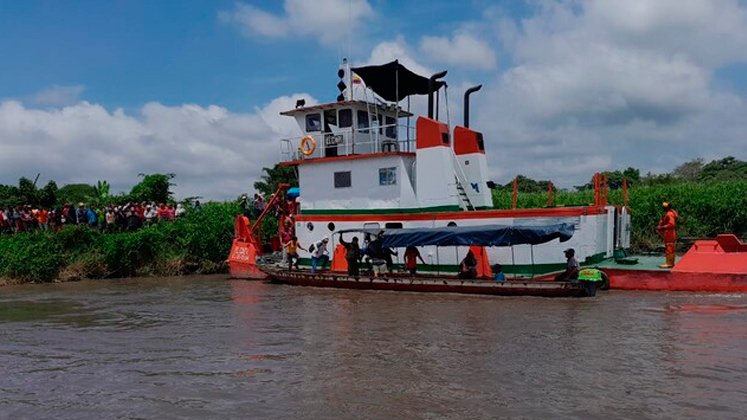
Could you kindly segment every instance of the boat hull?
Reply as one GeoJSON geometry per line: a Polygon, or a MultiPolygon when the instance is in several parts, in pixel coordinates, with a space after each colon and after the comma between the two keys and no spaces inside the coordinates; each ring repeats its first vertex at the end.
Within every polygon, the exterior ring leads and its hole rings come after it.
{"type": "Polygon", "coordinates": [[[586,290],[579,284],[562,282],[511,280],[501,283],[488,280],[462,280],[451,277],[425,276],[410,277],[398,276],[376,278],[365,276],[355,278],[340,274],[330,273],[312,274],[306,270],[292,271],[270,268],[263,268],[272,282],[291,285],[362,290],[380,290],[406,292],[449,293],[513,296],[568,297],[581,297],[586,296],[586,290]]]}
{"type": "Polygon", "coordinates": [[[747,244],[742,243],[734,234],[719,234],[715,239],[697,240],[691,247],[676,263],[672,269],[662,269],[657,265],[665,261],[662,256],[655,261],[648,257],[633,258],[634,265],[625,266],[612,263],[605,267],[601,267],[610,277],[610,287],[614,289],[638,290],[707,292],[747,292],[747,244]]]}
{"type": "Polygon", "coordinates": [[[740,292],[747,292],[747,275],[739,274],[677,272],[658,270],[631,270],[608,268],[602,269],[609,277],[611,289],[632,290],[665,291],[714,292],[725,292],[729,293],[740,292]]]}
{"type": "Polygon", "coordinates": [[[268,278],[266,273],[260,270],[255,264],[241,263],[232,262],[234,263],[229,263],[229,271],[230,277],[234,279],[253,280],[265,280],[268,278]]]}

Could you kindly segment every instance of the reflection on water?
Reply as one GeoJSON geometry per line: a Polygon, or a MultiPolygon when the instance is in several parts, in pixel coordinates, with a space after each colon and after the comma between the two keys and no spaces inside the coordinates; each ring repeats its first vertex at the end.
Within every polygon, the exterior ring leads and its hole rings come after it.
{"type": "Polygon", "coordinates": [[[741,418],[747,407],[747,299],[744,295],[608,292],[595,299],[512,298],[336,290],[281,286],[211,277],[86,282],[37,286],[13,286],[0,289],[0,362],[5,374],[0,376],[0,412],[3,418],[184,418],[603,418],[741,418]]]}

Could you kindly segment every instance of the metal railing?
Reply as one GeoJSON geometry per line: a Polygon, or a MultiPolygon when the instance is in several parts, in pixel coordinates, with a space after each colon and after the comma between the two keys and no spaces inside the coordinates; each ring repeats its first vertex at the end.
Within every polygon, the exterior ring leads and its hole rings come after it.
{"type": "Polygon", "coordinates": [[[290,138],[281,139],[280,152],[282,161],[291,161],[314,158],[357,155],[387,152],[416,152],[415,135],[415,127],[403,125],[393,124],[354,129],[350,128],[343,128],[337,129],[332,132],[311,132],[304,135],[290,138]],[[303,154],[300,149],[302,138],[308,135],[313,138],[316,146],[312,153],[308,155],[303,154]]]}

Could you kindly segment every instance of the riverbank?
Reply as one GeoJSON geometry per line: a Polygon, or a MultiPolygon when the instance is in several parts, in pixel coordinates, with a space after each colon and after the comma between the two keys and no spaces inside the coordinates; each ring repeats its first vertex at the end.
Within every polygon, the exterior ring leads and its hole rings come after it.
{"type": "Polygon", "coordinates": [[[134,232],[104,233],[86,226],[67,226],[58,232],[41,231],[1,236],[0,242],[0,285],[33,282],[67,281],[85,279],[142,276],[168,276],[190,274],[211,274],[225,271],[225,260],[230,248],[233,235],[233,218],[239,208],[233,203],[211,203],[172,222],[164,222],[144,227],[134,232]]]}
{"type": "MultiPolygon", "coordinates": [[[[67,226],[59,232],[34,232],[0,236],[0,285],[34,282],[60,282],[87,279],[144,276],[165,276],[220,273],[226,271],[225,260],[229,252],[234,232],[233,221],[240,208],[237,203],[207,203],[198,211],[190,211],[183,217],[171,222],[164,222],[144,227],[134,232],[103,233],[85,226],[67,226]]],[[[673,202],[680,215],[678,231],[682,251],[686,250],[692,238],[712,237],[720,232],[732,232],[742,237],[747,231],[747,181],[723,181],[707,183],[683,183],[655,186],[642,186],[630,189],[628,204],[632,211],[632,248],[634,252],[656,251],[662,244],[655,227],[661,215],[661,201],[673,202]]],[[[553,205],[566,206],[585,204],[592,201],[591,191],[555,192],[553,205]]],[[[547,193],[520,193],[517,202],[519,208],[542,207],[547,205],[547,193]]],[[[495,190],[493,195],[495,208],[511,208],[511,192],[495,190]]],[[[614,205],[622,205],[624,201],[622,190],[611,190],[608,201],[614,205]]],[[[270,232],[277,230],[276,221],[267,218],[263,231],[270,232]]]]}

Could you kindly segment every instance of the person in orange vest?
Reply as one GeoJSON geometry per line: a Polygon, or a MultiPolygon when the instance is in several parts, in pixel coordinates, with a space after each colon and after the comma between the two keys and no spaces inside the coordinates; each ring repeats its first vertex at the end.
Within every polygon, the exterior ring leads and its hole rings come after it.
{"type": "Polygon", "coordinates": [[[665,211],[665,213],[658,223],[657,229],[664,238],[666,260],[665,264],[658,266],[661,268],[673,268],[675,261],[676,226],[678,217],[678,213],[673,209],[670,203],[664,202],[662,205],[665,211]]]}

